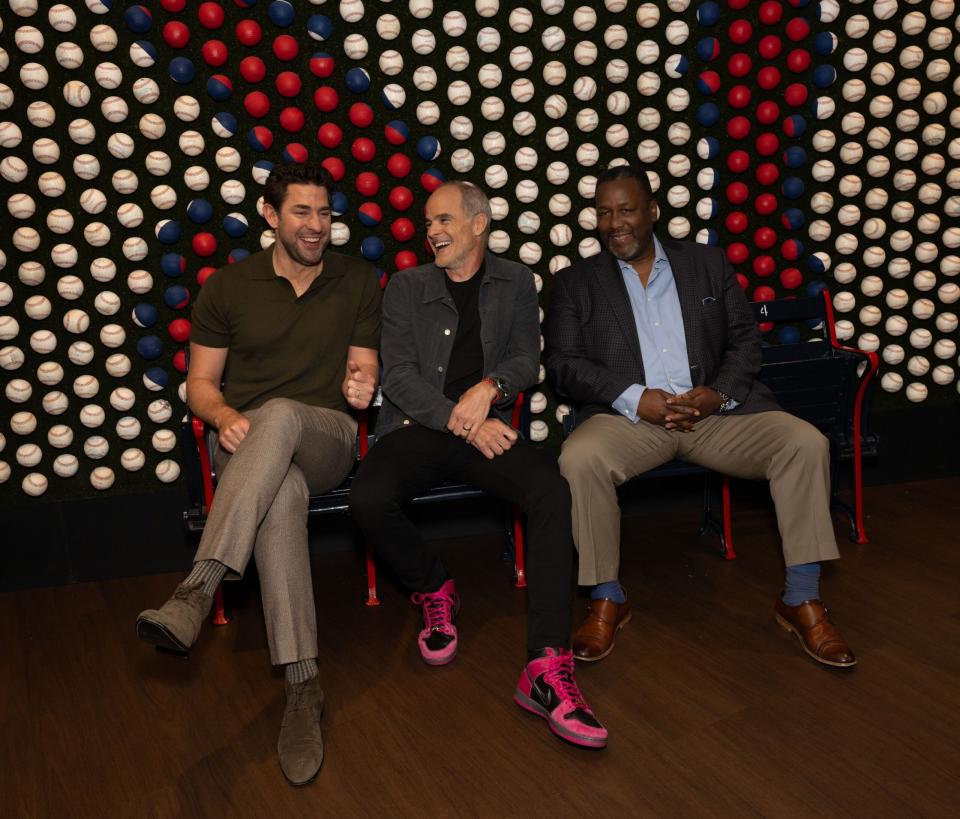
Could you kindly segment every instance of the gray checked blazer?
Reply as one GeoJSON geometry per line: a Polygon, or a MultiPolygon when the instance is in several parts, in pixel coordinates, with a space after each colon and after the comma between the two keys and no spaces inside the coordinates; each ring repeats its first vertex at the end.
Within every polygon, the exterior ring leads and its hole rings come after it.
{"type": "MultiPolygon", "coordinates": [[[[605,251],[558,272],[553,286],[545,330],[547,374],[558,391],[578,405],[577,422],[599,412],[613,413],[612,403],[630,384],[645,384],[640,344],[627,290],[616,259],[605,251]]],[[[693,386],[710,386],[740,402],[735,413],[752,413],[779,408],[770,390],[756,379],[761,366],[760,335],[751,310],[722,249],[694,243],[660,239],[675,275],[693,386]]]]}

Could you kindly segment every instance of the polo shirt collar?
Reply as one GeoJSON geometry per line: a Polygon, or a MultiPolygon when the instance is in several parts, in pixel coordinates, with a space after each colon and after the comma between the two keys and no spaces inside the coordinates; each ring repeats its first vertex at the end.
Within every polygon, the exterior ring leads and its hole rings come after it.
{"type": "MultiPolygon", "coordinates": [[[[341,277],[344,275],[346,268],[342,263],[341,257],[337,254],[325,251],[323,257],[323,268],[321,273],[311,284],[311,289],[318,281],[341,277]]],[[[271,280],[279,278],[283,278],[276,273],[272,263],[272,254],[270,265],[251,275],[251,278],[257,280],[271,280]]]]}

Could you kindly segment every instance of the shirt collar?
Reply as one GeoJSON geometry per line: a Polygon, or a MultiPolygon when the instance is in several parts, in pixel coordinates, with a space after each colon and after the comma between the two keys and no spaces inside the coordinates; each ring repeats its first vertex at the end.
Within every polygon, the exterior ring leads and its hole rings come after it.
{"type": "MultiPolygon", "coordinates": [[[[655,253],[652,268],[663,267],[664,264],[669,265],[669,259],[662,245],[655,234],[653,237],[655,253]]],[[[634,269],[628,261],[616,259],[622,272],[626,272],[635,273],[634,269]]]]}

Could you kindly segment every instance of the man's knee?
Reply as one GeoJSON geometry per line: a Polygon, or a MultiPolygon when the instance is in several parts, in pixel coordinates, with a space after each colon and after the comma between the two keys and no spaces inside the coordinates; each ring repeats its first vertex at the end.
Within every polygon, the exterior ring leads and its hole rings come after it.
{"type": "Polygon", "coordinates": [[[293,515],[305,519],[309,504],[309,489],[305,477],[300,469],[292,465],[281,483],[268,511],[268,516],[272,517],[293,515]]]}
{"type": "Polygon", "coordinates": [[[266,424],[271,424],[282,428],[299,424],[300,412],[304,405],[294,400],[280,397],[270,399],[258,408],[255,420],[255,424],[262,426],[266,424]]]}
{"type": "Polygon", "coordinates": [[[394,505],[392,488],[382,471],[372,468],[373,464],[365,463],[361,467],[354,479],[349,496],[349,507],[351,515],[361,525],[381,520],[388,510],[394,505]]]}
{"type": "Polygon", "coordinates": [[[790,449],[805,461],[811,463],[820,463],[829,461],[830,449],[829,440],[814,426],[806,422],[796,425],[791,431],[787,441],[790,449]]]}
{"type": "Polygon", "coordinates": [[[575,491],[576,487],[584,480],[592,479],[609,474],[609,469],[597,443],[591,436],[583,435],[579,436],[575,435],[564,442],[558,462],[560,473],[575,491]]]}

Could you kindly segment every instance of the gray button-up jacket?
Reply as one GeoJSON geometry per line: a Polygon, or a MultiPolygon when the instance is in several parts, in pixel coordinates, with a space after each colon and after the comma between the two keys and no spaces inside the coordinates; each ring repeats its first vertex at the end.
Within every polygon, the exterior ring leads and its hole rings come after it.
{"type": "MultiPolygon", "coordinates": [[[[443,431],[455,404],[442,393],[459,319],[454,301],[447,291],[444,271],[431,263],[397,272],[391,279],[384,295],[382,310],[381,356],[384,367],[382,386],[384,400],[375,426],[378,437],[414,423],[443,431]]],[[[540,344],[538,299],[533,274],[527,266],[500,258],[487,252],[484,279],[480,286],[479,305],[485,377],[501,379],[509,394],[493,410],[504,423],[510,423],[510,410],[517,393],[535,383],[539,369],[540,344]]]]}

